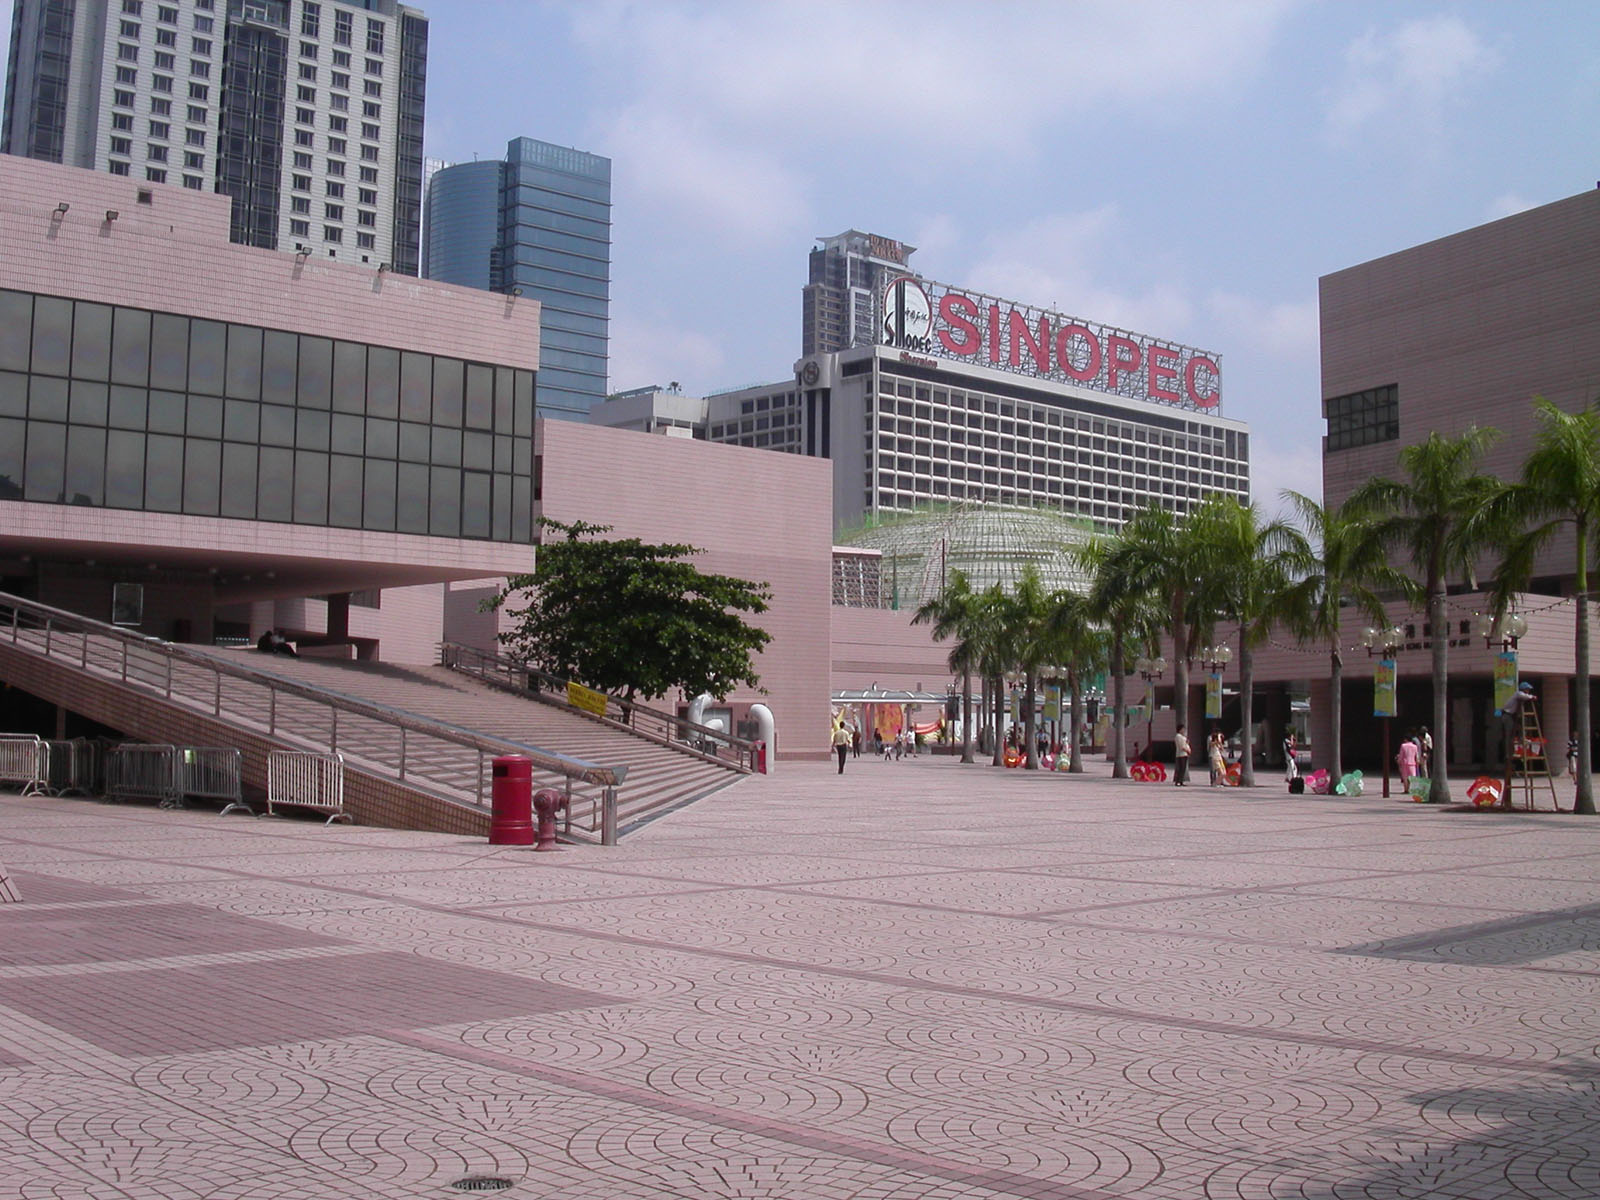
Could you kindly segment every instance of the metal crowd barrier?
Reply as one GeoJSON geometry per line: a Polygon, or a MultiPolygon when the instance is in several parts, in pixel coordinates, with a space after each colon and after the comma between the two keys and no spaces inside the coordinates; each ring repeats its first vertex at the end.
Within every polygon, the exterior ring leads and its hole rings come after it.
{"type": "Polygon", "coordinates": [[[156,799],[161,808],[181,807],[182,793],[179,787],[178,756],[175,746],[128,743],[114,747],[106,757],[106,793],[110,799],[156,799]]]}
{"type": "Polygon", "coordinates": [[[248,809],[242,798],[242,773],[241,752],[235,748],[185,746],[178,748],[178,806],[182,807],[183,797],[193,797],[226,801],[223,816],[237,807],[248,809]]]}
{"type": "Polygon", "coordinates": [[[35,735],[0,734],[0,785],[19,786],[21,796],[47,793],[49,789],[49,766],[48,751],[43,741],[35,735]]]}
{"type": "Polygon", "coordinates": [[[325,824],[339,821],[350,823],[352,819],[344,810],[343,787],[344,762],[342,754],[279,750],[271,750],[268,757],[267,813],[274,816],[274,805],[304,807],[331,812],[325,824]]]}
{"type": "Polygon", "coordinates": [[[54,795],[100,795],[104,791],[103,748],[99,741],[83,738],[46,741],[49,787],[54,795]]]}

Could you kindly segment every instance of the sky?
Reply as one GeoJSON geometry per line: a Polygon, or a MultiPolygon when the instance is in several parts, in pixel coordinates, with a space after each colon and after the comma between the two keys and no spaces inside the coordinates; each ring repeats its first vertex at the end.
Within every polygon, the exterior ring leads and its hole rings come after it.
{"type": "Polygon", "coordinates": [[[856,227],[918,246],[910,264],[927,277],[1214,351],[1222,358],[1223,414],[1250,423],[1254,497],[1273,510],[1281,488],[1321,492],[1317,277],[1596,186],[1600,175],[1600,3],[1590,0],[1383,3],[1364,0],[918,0],[586,1],[420,0],[430,24],[425,154],[450,161],[502,157],[509,139],[526,135],[613,159],[611,389],[677,382],[691,395],[789,377],[800,348],[800,294],[815,239],[856,227]]]}

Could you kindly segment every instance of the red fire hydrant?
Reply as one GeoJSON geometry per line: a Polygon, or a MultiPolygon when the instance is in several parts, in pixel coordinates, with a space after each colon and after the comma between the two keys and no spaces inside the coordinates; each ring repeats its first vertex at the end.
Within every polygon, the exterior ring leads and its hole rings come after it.
{"type": "Polygon", "coordinates": [[[534,794],[532,803],[538,819],[535,846],[536,851],[557,851],[556,818],[557,811],[568,807],[568,797],[562,792],[546,787],[534,794]]]}
{"type": "Polygon", "coordinates": [[[489,842],[494,845],[531,845],[535,839],[530,806],[532,761],[523,755],[497,756],[492,761],[492,813],[489,842]]]}

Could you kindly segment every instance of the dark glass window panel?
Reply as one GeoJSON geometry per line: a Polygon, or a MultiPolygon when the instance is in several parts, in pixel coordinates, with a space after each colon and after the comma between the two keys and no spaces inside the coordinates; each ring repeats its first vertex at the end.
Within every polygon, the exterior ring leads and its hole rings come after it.
{"type": "Polygon", "coordinates": [[[79,301],[75,306],[72,358],[72,375],[77,378],[105,381],[109,376],[112,335],[112,309],[108,306],[79,301]]]}
{"type": "Polygon", "coordinates": [[[464,435],[462,461],[464,466],[469,469],[488,471],[493,467],[493,438],[491,434],[469,432],[464,435]]]}
{"type": "Polygon", "coordinates": [[[33,296],[28,293],[0,291],[0,368],[18,371],[28,371],[31,348],[33,296]]]}
{"type": "Polygon", "coordinates": [[[256,476],[257,460],[257,448],[253,445],[224,443],[222,456],[221,516],[250,519],[256,516],[257,484],[256,476]]]}
{"type": "Polygon", "coordinates": [[[461,466],[462,432],[458,429],[448,429],[434,428],[432,435],[432,444],[431,461],[436,464],[453,467],[461,466]]]}
{"type": "Polygon", "coordinates": [[[530,543],[532,539],[532,498],[531,480],[527,477],[512,477],[512,540],[519,543],[530,543]]]}
{"type": "Polygon", "coordinates": [[[363,528],[382,531],[389,531],[395,528],[396,463],[389,461],[375,461],[368,459],[364,464],[363,528]]]}
{"type": "Polygon", "coordinates": [[[118,307],[114,314],[112,346],[111,379],[113,383],[143,386],[148,383],[151,347],[152,315],[148,312],[118,307]]]}
{"type": "Polygon", "coordinates": [[[70,301],[49,297],[39,296],[35,308],[32,348],[32,371],[62,376],[67,373],[71,335],[72,305],[70,301]]]}
{"type": "Polygon", "coordinates": [[[492,367],[470,364],[466,367],[466,388],[465,421],[466,426],[477,429],[488,429],[492,427],[493,417],[493,389],[494,375],[492,367]]]}
{"type": "Polygon", "coordinates": [[[105,384],[75,380],[70,384],[70,419],[73,424],[103,426],[107,423],[108,403],[108,389],[105,384]]]}
{"type": "Polygon", "coordinates": [[[137,509],[143,506],[145,458],[145,434],[141,432],[128,432],[113,430],[108,433],[106,454],[105,503],[111,507],[137,509]]]}
{"type": "Polygon", "coordinates": [[[298,448],[325,451],[329,448],[330,426],[330,414],[322,411],[303,410],[298,413],[296,444],[298,448]]]}
{"type": "Polygon", "coordinates": [[[151,432],[184,434],[187,402],[184,394],[152,390],[150,394],[148,426],[151,432]]]}
{"type": "Polygon", "coordinates": [[[0,418],[0,500],[17,499],[22,497],[23,468],[25,445],[26,422],[20,419],[0,418]]]}
{"type": "Polygon", "coordinates": [[[511,512],[512,480],[510,476],[505,474],[496,474],[493,478],[493,522],[491,536],[498,541],[507,541],[511,536],[511,512]]]}
{"type": "Polygon", "coordinates": [[[142,388],[112,386],[110,390],[108,423],[114,427],[144,431],[146,424],[148,393],[142,388]]]}
{"type": "Polygon", "coordinates": [[[297,450],[295,457],[293,520],[298,523],[323,525],[327,523],[329,461],[326,453],[297,450]]]}
{"type": "Polygon", "coordinates": [[[462,421],[463,363],[455,359],[436,358],[434,368],[433,413],[432,423],[438,426],[460,426],[462,421]]]}
{"type": "Polygon", "coordinates": [[[104,505],[106,453],[106,431],[102,428],[70,427],[68,431],[65,490],[67,502],[71,504],[99,506],[104,505]]]}
{"type": "Polygon", "coordinates": [[[396,458],[398,453],[398,423],[392,420],[383,420],[368,418],[366,422],[366,441],[365,452],[369,457],[396,458]]]}
{"type": "Polygon", "coordinates": [[[191,438],[187,441],[185,451],[183,512],[201,515],[215,515],[219,514],[221,453],[222,443],[191,438]]]}
{"type": "Polygon", "coordinates": [[[519,370],[514,373],[515,384],[514,401],[514,421],[513,432],[517,437],[532,437],[535,409],[534,376],[531,371],[519,370]]]}
{"type": "Polygon", "coordinates": [[[224,402],[216,398],[201,396],[194,396],[189,399],[187,433],[192,437],[217,439],[222,438],[224,402]]]}
{"type": "Polygon", "coordinates": [[[330,397],[332,381],[332,342],[327,339],[301,336],[298,366],[299,387],[297,401],[300,406],[325,409],[330,407],[330,397]]]}
{"type": "Polygon", "coordinates": [[[533,456],[531,439],[518,437],[514,441],[513,464],[513,472],[518,475],[526,476],[532,473],[533,456]]]}
{"type": "Polygon", "coordinates": [[[399,352],[392,349],[373,347],[368,350],[366,411],[369,415],[381,417],[394,417],[398,414],[399,352]]]}
{"type": "Polygon", "coordinates": [[[470,538],[489,538],[492,528],[491,497],[491,475],[469,471],[464,474],[460,518],[461,535],[470,538]]]}
{"type": "Polygon", "coordinates": [[[400,426],[398,458],[409,461],[427,462],[430,454],[431,432],[428,426],[402,422],[400,426]]]}
{"type": "Polygon", "coordinates": [[[363,452],[365,433],[365,420],[360,417],[341,413],[334,415],[332,427],[332,448],[336,453],[359,454],[363,452]]]}
{"type": "Polygon", "coordinates": [[[508,473],[512,470],[513,440],[510,436],[497,435],[494,440],[493,469],[497,472],[508,473]]]}
{"type": "Polygon", "coordinates": [[[145,508],[150,511],[177,512],[181,510],[184,475],[183,470],[183,456],[184,442],[183,438],[152,434],[147,438],[146,453],[146,485],[145,508]]]}
{"type": "Polygon", "coordinates": [[[456,468],[435,466],[430,468],[428,532],[435,536],[459,537],[461,533],[461,472],[456,468]]]}
{"type": "Polygon", "coordinates": [[[494,428],[497,433],[510,434],[513,430],[514,422],[513,418],[514,374],[511,368],[497,367],[495,371],[494,428]]]}
{"type": "Polygon", "coordinates": [[[29,415],[32,420],[66,421],[68,412],[68,387],[66,379],[37,377],[31,380],[29,406],[29,415]]]}
{"type": "Polygon", "coordinates": [[[360,413],[364,412],[366,385],[365,377],[366,363],[366,347],[360,344],[342,341],[334,343],[333,389],[333,408],[339,412],[360,413]]]}
{"type": "Polygon", "coordinates": [[[189,319],[182,317],[156,313],[153,318],[151,341],[150,381],[152,386],[172,390],[185,390],[188,385],[189,319]]]}
{"type": "Polygon", "coordinates": [[[230,400],[224,403],[224,436],[231,441],[254,443],[259,442],[260,416],[260,405],[251,402],[230,400]]]}
{"type": "Polygon", "coordinates": [[[22,417],[26,415],[27,407],[28,375],[12,372],[0,372],[0,416],[22,417]]]}
{"type": "Polygon", "coordinates": [[[24,499],[36,501],[58,501],[63,499],[66,438],[66,428],[64,424],[30,421],[27,428],[27,470],[24,488],[24,499]]]}
{"type": "Polygon", "coordinates": [[[263,445],[293,446],[295,436],[295,410],[284,406],[264,405],[261,410],[261,424],[260,440],[263,445]]]}
{"type": "Polygon", "coordinates": [[[432,361],[430,356],[409,352],[401,354],[400,415],[403,419],[426,423],[431,421],[432,361]]]}
{"type": "Polygon", "coordinates": [[[397,528],[400,532],[413,533],[427,533],[429,508],[428,487],[428,466],[401,462],[398,466],[397,487],[397,528]]]}
{"type": "Polygon", "coordinates": [[[296,382],[298,337],[293,334],[276,331],[265,331],[262,361],[262,399],[270,403],[291,404],[296,403],[296,382]]]}
{"type": "Polygon", "coordinates": [[[262,354],[262,333],[260,329],[237,325],[229,325],[227,334],[226,393],[230,398],[257,399],[261,394],[262,354]]]}
{"type": "Polygon", "coordinates": [[[226,363],[226,326],[220,322],[192,320],[190,335],[189,391],[218,396],[223,393],[226,363]]]}
{"type": "Polygon", "coordinates": [[[292,450],[264,447],[260,449],[257,488],[257,518],[261,520],[287,522],[291,519],[294,458],[292,450]]]}
{"type": "Polygon", "coordinates": [[[331,459],[328,504],[328,521],[331,525],[349,528],[361,527],[363,482],[362,460],[358,457],[335,455],[331,459]]]}

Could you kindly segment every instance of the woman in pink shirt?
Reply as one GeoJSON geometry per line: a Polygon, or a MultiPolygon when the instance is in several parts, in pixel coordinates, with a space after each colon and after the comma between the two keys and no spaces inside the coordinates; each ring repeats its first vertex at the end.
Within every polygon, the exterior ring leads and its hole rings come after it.
{"type": "Polygon", "coordinates": [[[1409,737],[1402,742],[1397,755],[1401,786],[1402,790],[1408,790],[1410,779],[1417,774],[1419,758],[1419,746],[1413,738],[1409,737]]]}

